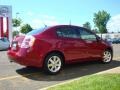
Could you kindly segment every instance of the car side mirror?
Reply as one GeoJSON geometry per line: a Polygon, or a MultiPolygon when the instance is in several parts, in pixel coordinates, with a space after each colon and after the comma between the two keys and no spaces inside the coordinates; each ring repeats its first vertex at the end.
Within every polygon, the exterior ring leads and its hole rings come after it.
{"type": "Polygon", "coordinates": [[[97,35],[97,40],[98,42],[102,40],[102,38],[98,36],[97,35]]]}

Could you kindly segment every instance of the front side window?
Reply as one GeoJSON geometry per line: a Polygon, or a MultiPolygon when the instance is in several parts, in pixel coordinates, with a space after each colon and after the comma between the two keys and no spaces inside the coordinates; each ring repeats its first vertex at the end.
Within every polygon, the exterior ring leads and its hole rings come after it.
{"type": "Polygon", "coordinates": [[[78,38],[77,33],[75,29],[71,27],[72,28],[68,27],[60,27],[62,28],[58,28],[57,31],[57,35],[60,37],[73,38],[78,38]]]}
{"type": "Polygon", "coordinates": [[[79,31],[80,31],[80,33],[81,39],[85,40],[96,41],[96,36],[91,32],[87,30],[81,28],[79,31]]]}

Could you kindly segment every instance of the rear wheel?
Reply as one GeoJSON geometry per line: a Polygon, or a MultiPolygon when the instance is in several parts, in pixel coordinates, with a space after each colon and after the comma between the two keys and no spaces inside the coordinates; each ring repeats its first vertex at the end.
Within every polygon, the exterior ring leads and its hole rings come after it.
{"type": "Polygon", "coordinates": [[[109,50],[105,50],[103,53],[103,57],[102,62],[105,63],[110,63],[112,60],[112,52],[109,50]]]}
{"type": "Polygon", "coordinates": [[[49,73],[50,74],[55,74],[59,73],[62,68],[63,64],[63,60],[62,56],[56,53],[52,53],[50,54],[45,58],[44,67],[45,72],[49,73]]]}

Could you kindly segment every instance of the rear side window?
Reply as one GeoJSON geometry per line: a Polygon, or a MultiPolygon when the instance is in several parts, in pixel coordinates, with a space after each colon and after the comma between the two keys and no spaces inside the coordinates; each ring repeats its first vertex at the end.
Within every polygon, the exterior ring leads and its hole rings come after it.
{"type": "Polygon", "coordinates": [[[72,28],[68,27],[60,27],[62,28],[58,28],[57,31],[57,35],[60,37],[73,38],[78,38],[78,37],[77,33],[75,29],[71,27],[72,28]]]}

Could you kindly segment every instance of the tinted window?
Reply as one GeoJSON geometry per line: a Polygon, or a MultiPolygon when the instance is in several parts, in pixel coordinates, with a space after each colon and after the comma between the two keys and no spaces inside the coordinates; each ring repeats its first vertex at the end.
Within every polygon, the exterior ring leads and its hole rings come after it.
{"type": "Polygon", "coordinates": [[[57,31],[57,35],[61,37],[74,38],[78,38],[78,37],[77,33],[75,29],[71,27],[72,28],[68,27],[60,27],[62,28],[58,28],[57,31]]]}
{"type": "Polygon", "coordinates": [[[41,33],[47,29],[45,28],[39,28],[41,29],[36,29],[31,31],[28,33],[26,34],[29,35],[35,35],[41,33]]]}
{"type": "Polygon", "coordinates": [[[94,41],[96,40],[96,36],[91,32],[85,29],[81,28],[82,29],[79,29],[81,39],[85,40],[89,40],[94,41]]]}

